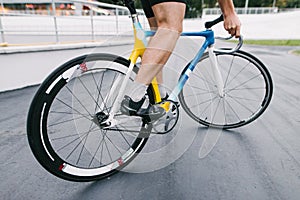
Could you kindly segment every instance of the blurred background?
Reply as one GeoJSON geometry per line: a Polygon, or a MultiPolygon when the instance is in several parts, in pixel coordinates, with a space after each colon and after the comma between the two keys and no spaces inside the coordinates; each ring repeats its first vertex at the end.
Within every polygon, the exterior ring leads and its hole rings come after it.
{"type": "MultiPolygon", "coordinates": [[[[13,46],[46,44],[84,42],[93,42],[102,41],[109,36],[131,32],[131,25],[128,10],[119,3],[115,4],[113,0],[103,0],[99,1],[93,0],[0,0],[0,44],[2,47],[13,46]]],[[[294,39],[300,36],[299,32],[295,30],[294,22],[299,19],[300,5],[300,0],[234,0],[236,11],[240,16],[243,24],[244,35],[249,38],[280,38],[294,39]],[[290,30],[285,33],[281,33],[278,37],[277,29],[280,24],[290,30]],[[266,30],[272,34],[267,35],[266,30]],[[262,29],[263,33],[257,32],[262,29]],[[251,30],[256,30],[253,34],[251,30]],[[274,32],[269,31],[274,29],[274,32]]],[[[219,8],[216,0],[187,0],[187,4],[185,26],[185,31],[196,30],[203,28],[203,24],[205,20],[212,19],[221,12],[219,8]]],[[[147,21],[141,8],[140,0],[136,0],[136,6],[140,15],[140,20],[143,26],[147,28],[147,21]]]]}

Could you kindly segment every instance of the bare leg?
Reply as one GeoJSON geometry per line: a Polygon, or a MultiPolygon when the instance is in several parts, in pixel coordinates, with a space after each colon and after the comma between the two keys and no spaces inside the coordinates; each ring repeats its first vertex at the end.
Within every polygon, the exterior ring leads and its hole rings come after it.
{"type": "Polygon", "coordinates": [[[146,49],[142,58],[142,63],[133,85],[133,89],[135,94],[130,97],[129,96],[125,96],[121,104],[121,112],[122,112],[128,115],[132,115],[143,116],[143,115],[152,116],[152,118],[159,118],[165,114],[166,112],[164,108],[158,105],[152,105],[148,104],[144,106],[144,109],[141,109],[145,103],[145,93],[148,86],[151,82],[155,76],[159,75],[159,81],[162,81],[162,75],[161,71],[163,67],[167,61],[176,44],[177,40],[180,35],[182,31],[182,22],[184,17],[185,9],[185,4],[176,2],[164,2],[152,6],[155,18],[150,19],[151,24],[150,25],[151,28],[156,28],[153,26],[157,25],[157,30],[155,34],[151,39],[147,48],[146,49]]]}
{"type": "MultiPolygon", "coordinates": [[[[182,22],[184,17],[185,9],[185,4],[176,2],[165,2],[163,3],[157,4],[152,7],[153,11],[155,15],[155,20],[157,24],[157,31],[151,40],[143,56],[142,60],[142,64],[138,74],[135,81],[142,84],[149,85],[154,77],[158,75],[158,82],[162,84],[162,75],[161,71],[168,59],[175,46],[179,36],[182,31],[182,22]]],[[[149,25],[152,29],[155,22],[149,25]]],[[[149,19],[154,21],[153,17],[149,19]]]]}
{"type": "Polygon", "coordinates": [[[148,20],[149,25],[151,30],[157,30],[158,24],[157,26],[157,22],[155,17],[150,17],[152,18],[147,18],[148,20]]]}
{"type": "MultiPolygon", "coordinates": [[[[148,22],[150,26],[151,31],[152,30],[157,30],[158,25],[157,24],[156,18],[154,17],[150,17],[152,18],[148,18],[148,22]]],[[[156,76],[157,83],[159,84],[163,84],[163,70],[161,70],[156,76]]]]}
{"type": "MultiPolygon", "coordinates": [[[[162,86],[163,82],[163,70],[161,70],[156,76],[156,80],[158,85],[161,97],[166,97],[167,94],[165,88],[162,86]]],[[[156,18],[154,17],[150,17],[152,18],[148,18],[148,22],[150,26],[151,31],[152,30],[155,30],[156,31],[158,26],[157,23],[156,18]]],[[[151,42],[151,39],[150,40],[151,42]]]]}

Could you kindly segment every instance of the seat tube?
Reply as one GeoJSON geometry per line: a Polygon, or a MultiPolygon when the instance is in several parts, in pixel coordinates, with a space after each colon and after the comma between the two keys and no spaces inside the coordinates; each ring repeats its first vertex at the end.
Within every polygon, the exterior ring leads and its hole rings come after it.
{"type": "Polygon", "coordinates": [[[134,48],[129,58],[130,62],[130,64],[121,85],[119,92],[113,105],[108,120],[112,120],[113,119],[115,114],[119,111],[122,99],[123,99],[125,92],[125,91],[134,67],[138,58],[142,56],[145,50],[146,42],[146,38],[145,33],[140,24],[138,18],[136,14],[134,14],[130,17],[132,17],[134,36],[135,41],[134,44],[134,48]]]}
{"type": "Polygon", "coordinates": [[[214,52],[214,48],[212,44],[211,46],[208,47],[209,59],[211,63],[213,75],[215,82],[216,86],[217,84],[218,93],[222,98],[224,95],[224,84],[222,76],[217,62],[216,55],[214,52]]]}

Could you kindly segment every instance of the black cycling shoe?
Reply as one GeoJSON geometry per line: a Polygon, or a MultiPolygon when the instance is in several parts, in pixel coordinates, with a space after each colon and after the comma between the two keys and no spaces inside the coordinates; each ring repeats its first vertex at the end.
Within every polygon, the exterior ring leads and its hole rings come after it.
{"type": "Polygon", "coordinates": [[[133,116],[138,116],[150,118],[151,120],[155,120],[161,117],[166,113],[164,108],[163,108],[158,105],[153,105],[149,104],[147,108],[142,108],[142,104],[143,105],[146,98],[144,97],[139,101],[137,102],[133,101],[129,96],[125,95],[125,96],[121,103],[121,112],[126,115],[133,116]]]}

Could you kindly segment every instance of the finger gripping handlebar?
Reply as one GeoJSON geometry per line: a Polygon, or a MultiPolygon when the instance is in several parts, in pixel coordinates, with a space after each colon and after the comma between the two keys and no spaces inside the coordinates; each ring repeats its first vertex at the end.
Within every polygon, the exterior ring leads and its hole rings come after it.
{"type": "Polygon", "coordinates": [[[219,15],[221,16],[216,19],[212,21],[206,22],[205,24],[205,28],[208,29],[220,22],[224,20],[223,14],[221,15],[219,15]]]}

